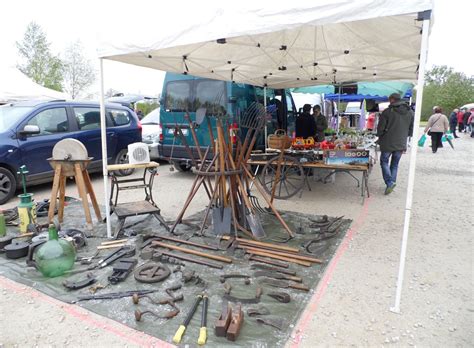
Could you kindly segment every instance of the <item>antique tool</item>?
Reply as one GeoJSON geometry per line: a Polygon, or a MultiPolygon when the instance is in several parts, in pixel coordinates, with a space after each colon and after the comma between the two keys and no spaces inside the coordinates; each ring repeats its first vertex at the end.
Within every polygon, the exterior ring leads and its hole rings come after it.
{"type": "Polygon", "coordinates": [[[271,253],[271,254],[285,257],[292,258],[298,260],[321,264],[323,261],[319,259],[313,257],[297,254],[293,254],[284,252],[269,250],[263,250],[258,248],[252,247],[242,246],[243,249],[248,250],[251,252],[251,253],[255,251],[260,252],[271,253]]]}
{"type": "Polygon", "coordinates": [[[230,323],[232,318],[232,308],[227,301],[223,301],[221,313],[215,324],[214,330],[217,337],[225,337],[230,323]]]}
{"type": "Polygon", "coordinates": [[[125,257],[130,257],[135,255],[135,248],[134,248],[130,246],[124,246],[119,249],[113,252],[102,259],[98,261],[97,265],[93,265],[89,268],[91,269],[98,268],[96,267],[102,268],[106,267],[120,258],[125,257]]]}
{"type": "Polygon", "coordinates": [[[262,256],[279,260],[286,261],[292,263],[293,263],[307,267],[310,267],[312,264],[310,262],[298,260],[291,258],[290,256],[286,257],[278,255],[268,252],[253,250],[246,250],[246,252],[250,254],[254,254],[260,256],[262,256]]]}
{"type": "Polygon", "coordinates": [[[284,323],[284,320],[280,318],[273,319],[267,318],[262,318],[258,317],[260,318],[256,318],[257,323],[263,324],[266,325],[271,326],[281,331],[283,327],[284,323]]]}
{"type": "Polygon", "coordinates": [[[282,303],[289,303],[291,300],[291,298],[289,294],[284,292],[271,292],[266,295],[282,303]]]}
{"type": "Polygon", "coordinates": [[[283,268],[288,268],[290,264],[282,262],[274,260],[262,258],[254,255],[252,254],[250,254],[249,260],[275,266],[283,268]]]}
{"type": "Polygon", "coordinates": [[[239,274],[225,274],[220,276],[220,282],[223,283],[228,279],[235,278],[243,278],[246,285],[249,285],[250,283],[250,277],[249,275],[239,274]]]}
{"type": "Polygon", "coordinates": [[[178,238],[163,236],[154,236],[154,238],[159,239],[176,242],[181,244],[185,244],[193,246],[198,247],[205,249],[212,250],[216,251],[220,249],[215,246],[213,246],[205,244],[193,242],[191,242],[187,240],[183,240],[178,238]]]}
{"type": "MultiPolygon", "coordinates": [[[[147,314],[151,315],[158,319],[170,319],[174,317],[179,314],[180,311],[176,306],[172,305],[175,309],[171,311],[167,312],[163,315],[158,314],[155,312],[150,310],[142,311],[138,310],[138,309],[134,311],[135,320],[137,321],[141,321],[142,317],[143,316],[147,314]]],[[[168,303],[171,305],[172,301],[168,303]]]]}
{"type": "Polygon", "coordinates": [[[296,276],[296,273],[297,272],[270,266],[262,264],[253,264],[249,267],[252,269],[257,269],[269,271],[273,271],[289,275],[294,276],[296,276]]]}
{"type": "Polygon", "coordinates": [[[182,337],[184,334],[188,325],[197,309],[203,297],[202,295],[198,295],[195,300],[192,306],[185,319],[178,329],[173,338],[173,342],[178,345],[181,341],[182,337]]]}
{"type": "Polygon", "coordinates": [[[261,270],[263,271],[258,271],[254,272],[254,276],[257,277],[267,277],[277,279],[290,280],[296,282],[302,283],[302,281],[303,281],[301,277],[292,276],[283,274],[276,272],[261,270]]]}
{"type": "Polygon", "coordinates": [[[17,241],[13,241],[13,242],[9,244],[4,247],[4,250],[8,259],[16,259],[24,257],[28,255],[29,247],[30,244],[26,242],[17,241]]]}
{"type": "Polygon", "coordinates": [[[232,259],[225,257],[215,255],[197,251],[190,249],[185,248],[157,241],[153,241],[152,245],[180,251],[186,253],[192,254],[198,256],[200,256],[218,261],[229,263],[232,263],[232,259]]]}
{"type": "Polygon", "coordinates": [[[63,286],[67,288],[69,290],[76,290],[81,289],[95,283],[97,279],[92,273],[88,273],[86,277],[86,278],[80,280],[74,281],[66,280],[62,282],[63,286]]]}
{"type": "Polygon", "coordinates": [[[116,284],[126,279],[129,274],[130,274],[137,263],[137,260],[133,258],[123,258],[116,263],[113,268],[113,272],[108,278],[109,282],[112,284],[116,284]]]}
{"type": "Polygon", "coordinates": [[[135,304],[139,303],[140,299],[145,298],[147,298],[151,303],[159,305],[168,303],[168,301],[179,302],[183,300],[184,300],[184,295],[180,294],[176,296],[171,292],[178,290],[182,288],[182,284],[179,284],[172,286],[169,288],[165,289],[165,291],[170,298],[162,300],[156,301],[146,294],[138,295],[140,294],[133,294],[132,298],[132,302],[135,304]]]}
{"type": "MultiPolygon", "coordinates": [[[[272,243],[250,240],[249,239],[237,237],[238,238],[234,238],[241,244],[245,244],[250,245],[257,247],[259,246],[263,247],[267,247],[269,249],[274,249],[282,251],[297,253],[298,253],[300,249],[291,247],[279,245],[272,243]]],[[[227,240],[232,238],[228,236],[223,236],[222,239],[227,240]]]]}
{"type": "Polygon", "coordinates": [[[259,307],[252,308],[248,308],[247,310],[247,314],[249,317],[253,317],[257,316],[266,315],[270,314],[270,313],[269,309],[263,306],[259,306],[259,307]]]}
{"type": "Polygon", "coordinates": [[[208,301],[208,297],[205,293],[203,296],[203,305],[201,317],[201,325],[199,333],[198,342],[199,345],[203,345],[206,343],[207,339],[207,321],[208,301]]]}
{"type": "Polygon", "coordinates": [[[223,299],[224,299],[230,302],[233,302],[245,304],[256,304],[260,302],[261,296],[263,293],[262,287],[258,286],[257,285],[255,297],[251,298],[241,298],[231,295],[230,294],[230,290],[228,290],[228,293],[223,294],[223,299]]]}
{"type": "Polygon", "coordinates": [[[309,291],[309,287],[303,284],[298,284],[282,280],[280,280],[269,278],[263,278],[259,283],[275,287],[284,288],[290,288],[305,291],[309,291]]]}
{"type": "Polygon", "coordinates": [[[134,273],[134,276],[137,281],[145,283],[154,283],[159,282],[165,280],[169,276],[171,272],[169,268],[165,265],[160,263],[149,262],[137,268],[134,273]]]}
{"type": "Polygon", "coordinates": [[[23,193],[18,196],[20,198],[20,202],[17,208],[20,222],[20,233],[36,232],[36,203],[32,200],[33,194],[26,191],[26,174],[29,173],[25,165],[22,165],[17,173],[21,177],[22,183],[23,193]]]}
{"type": "Polygon", "coordinates": [[[112,293],[108,293],[96,295],[81,296],[80,295],[76,301],[72,301],[72,303],[83,301],[93,300],[110,299],[117,299],[127,297],[132,297],[134,294],[141,295],[153,293],[159,291],[163,291],[160,289],[154,289],[152,290],[136,290],[120,292],[112,293]]]}
{"type": "Polygon", "coordinates": [[[175,258],[176,259],[198,264],[218,269],[223,269],[223,265],[215,263],[205,260],[195,258],[184,255],[174,253],[165,251],[156,251],[151,258],[154,260],[161,260],[165,262],[168,262],[176,264],[180,264],[184,265],[185,264],[174,262],[175,258]]]}
{"type": "Polygon", "coordinates": [[[232,315],[230,323],[227,329],[226,336],[227,339],[231,341],[235,341],[239,335],[242,324],[243,324],[244,314],[241,308],[241,304],[237,304],[232,311],[232,315]]]}

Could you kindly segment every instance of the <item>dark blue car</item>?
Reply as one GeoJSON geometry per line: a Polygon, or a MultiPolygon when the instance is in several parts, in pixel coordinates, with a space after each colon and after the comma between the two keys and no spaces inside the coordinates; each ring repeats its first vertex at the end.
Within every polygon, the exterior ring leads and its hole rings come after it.
{"type": "MultiPolygon", "coordinates": [[[[54,145],[63,138],[74,138],[80,141],[86,146],[89,156],[95,158],[88,170],[93,171],[101,171],[102,167],[100,120],[100,111],[98,103],[90,102],[48,101],[30,101],[8,104],[0,107],[0,205],[5,203],[14,195],[16,190],[20,185],[19,179],[16,173],[21,165],[25,164],[29,171],[27,179],[28,185],[40,184],[51,181],[54,173],[47,159],[51,157],[54,145]]],[[[108,163],[123,163],[127,161],[127,148],[129,144],[141,141],[141,126],[137,117],[133,111],[118,104],[106,104],[107,122],[107,141],[108,163]]]]}

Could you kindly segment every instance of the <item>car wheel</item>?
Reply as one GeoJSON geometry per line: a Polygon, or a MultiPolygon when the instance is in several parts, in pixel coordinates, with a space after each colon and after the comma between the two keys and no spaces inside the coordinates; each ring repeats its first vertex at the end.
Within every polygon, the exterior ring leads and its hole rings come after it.
{"type": "MultiPolygon", "coordinates": [[[[115,159],[114,164],[125,164],[129,163],[128,156],[128,150],[126,149],[122,149],[117,155],[115,159]]],[[[125,169],[121,170],[115,171],[117,176],[126,176],[131,175],[134,171],[134,169],[125,169]]]]}
{"type": "Polygon", "coordinates": [[[172,162],[173,165],[176,170],[180,172],[187,172],[191,170],[192,169],[192,165],[190,163],[186,162],[172,162]]]}
{"type": "Polygon", "coordinates": [[[16,180],[14,175],[8,169],[1,167],[0,168],[0,205],[7,203],[13,196],[16,190],[16,180]]]}

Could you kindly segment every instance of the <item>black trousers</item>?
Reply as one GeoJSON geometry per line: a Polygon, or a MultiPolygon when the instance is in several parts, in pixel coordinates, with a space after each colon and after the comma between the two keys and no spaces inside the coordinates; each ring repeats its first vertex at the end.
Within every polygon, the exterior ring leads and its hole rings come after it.
{"type": "Polygon", "coordinates": [[[458,130],[459,132],[463,132],[464,130],[464,124],[462,123],[458,123],[458,130]]]}
{"type": "Polygon", "coordinates": [[[437,149],[443,147],[442,142],[442,137],[443,133],[441,132],[431,132],[431,141],[432,149],[433,153],[437,152],[437,149]]]}

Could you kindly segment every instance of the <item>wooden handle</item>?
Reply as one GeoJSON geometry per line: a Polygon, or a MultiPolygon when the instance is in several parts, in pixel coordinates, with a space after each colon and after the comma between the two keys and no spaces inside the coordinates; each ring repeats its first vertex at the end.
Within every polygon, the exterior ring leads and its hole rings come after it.
{"type": "Polygon", "coordinates": [[[291,283],[289,283],[289,287],[291,288],[300,290],[305,291],[309,291],[309,287],[303,284],[291,283]]]}
{"type": "Polygon", "coordinates": [[[285,274],[285,278],[288,280],[294,281],[295,282],[302,283],[302,281],[303,281],[301,277],[286,275],[285,274]]]}
{"type": "MultiPolygon", "coordinates": [[[[290,254],[278,251],[264,250],[265,252],[277,255],[304,261],[308,261],[310,262],[320,264],[324,262],[322,260],[311,257],[295,254],[290,254]]],[[[249,246],[241,246],[243,245],[239,246],[253,253],[255,251],[264,251],[261,249],[249,246]]]]}
{"type": "Polygon", "coordinates": [[[121,243],[119,244],[114,244],[106,245],[102,245],[97,247],[98,250],[108,249],[115,248],[119,248],[125,246],[125,243],[121,243]]]}
{"type": "Polygon", "coordinates": [[[119,240],[105,241],[100,244],[103,245],[107,245],[120,243],[124,243],[128,241],[128,239],[121,239],[119,240]]]}
{"type": "Polygon", "coordinates": [[[310,267],[312,264],[309,262],[294,259],[294,258],[289,257],[285,257],[274,254],[268,252],[258,251],[257,250],[253,251],[246,249],[245,249],[247,253],[256,255],[263,256],[275,259],[289,262],[293,263],[307,267],[310,267]]]}
{"type": "Polygon", "coordinates": [[[173,245],[157,241],[152,241],[152,245],[160,246],[166,248],[174,250],[177,250],[186,253],[211,259],[218,261],[229,263],[232,263],[232,259],[225,257],[210,254],[202,252],[173,245]]]}
{"type": "MultiPolygon", "coordinates": [[[[283,246],[271,243],[256,241],[238,237],[238,238],[235,239],[242,244],[246,244],[258,246],[263,246],[272,249],[280,250],[289,252],[294,253],[298,253],[300,249],[284,246],[283,246]]],[[[221,237],[225,240],[228,240],[232,237],[228,236],[221,237]]]]}

